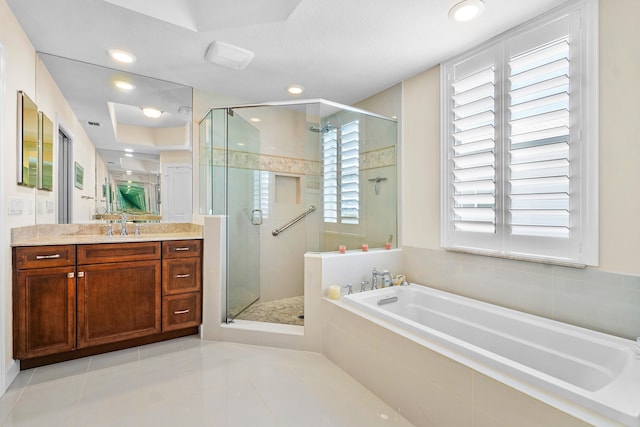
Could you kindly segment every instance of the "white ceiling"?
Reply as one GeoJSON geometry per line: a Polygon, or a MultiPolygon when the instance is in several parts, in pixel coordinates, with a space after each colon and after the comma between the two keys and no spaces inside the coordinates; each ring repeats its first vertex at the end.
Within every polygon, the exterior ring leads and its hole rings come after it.
{"type": "Polygon", "coordinates": [[[277,101],[292,98],[284,91],[287,85],[296,83],[306,87],[302,98],[322,98],[346,104],[352,104],[433,66],[450,57],[560,4],[566,0],[485,0],[486,7],[483,15],[475,21],[463,24],[449,21],[448,9],[460,0],[115,0],[6,0],[37,51],[43,52],[183,84],[214,93],[241,98],[249,102],[277,101]],[[203,57],[208,46],[215,39],[255,52],[255,57],[245,70],[233,71],[207,62],[203,57]],[[110,47],[126,49],[137,55],[137,62],[129,65],[117,65],[105,54],[110,47]]]}

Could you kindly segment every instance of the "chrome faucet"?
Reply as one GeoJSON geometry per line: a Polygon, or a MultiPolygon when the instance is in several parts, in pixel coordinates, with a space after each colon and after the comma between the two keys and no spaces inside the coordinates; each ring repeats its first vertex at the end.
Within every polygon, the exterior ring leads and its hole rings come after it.
{"type": "Polygon", "coordinates": [[[378,272],[375,267],[372,272],[372,279],[371,281],[372,285],[371,290],[374,290],[378,288],[377,285],[377,280],[378,276],[382,276],[382,273],[378,272]]]}
{"type": "Polygon", "coordinates": [[[126,236],[127,234],[126,224],[127,218],[127,214],[125,213],[124,212],[121,216],[121,234],[122,236],[126,236]]]}
{"type": "Polygon", "coordinates": [[[362,292],[366,291],[366,285],[370,282],[366,281],[361,281],[360,284],[361,285],[360,288],[360,292],[362,292]]]}
{"type": "Polygon", "coordinates": [[[107,227],[106,236],[110,237],[113,236],[113,231],[112,224],[107,224],[107,227]]]}

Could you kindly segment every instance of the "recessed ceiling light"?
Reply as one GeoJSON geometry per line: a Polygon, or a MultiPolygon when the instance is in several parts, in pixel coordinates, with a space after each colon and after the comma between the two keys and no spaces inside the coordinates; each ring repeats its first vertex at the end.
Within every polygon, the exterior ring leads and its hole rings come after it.
{"type": "Polygon", "coordinates": [[[452,7],[449,12],[449,17],[454,20],[460,22],[464,22],[472,20],[481,15],[485,7],[484,1],[480,0],[463,0],[452,7]]]}
{"type": "Polygon", "coordinates": [[[114,85],[120,89],[128,91],[132,90],[136,87],[134,85],[129,82],[122,80],[116,80],[112,83],[114,83],[114,85]]]}
{"type": "Polygon", "coordinates": [[[136,61],[137,59],[134,55],[128,52],[121,49],[110,49],[108,52],[111,57],[115,60],[119,62],[126,63],[132,63],[136,61]]]}
{"type": "Polygon", "coordinates": [[[125,153],[125,156],[128,157],[133,157],[133,154],[131,153],[125,153]]]}
{"type": "Polygon", "coordinates": [[[125,148],[124,151],[128,153],[133,153],[134,151],[133,149],[129,148],[125,148]]]}
{"type": "Polygon", "coordinates": [[[154,108],[148,107],[143,107],[142,110],[145,116],[149,117],[150,118],[158,118],[162,115],[162,111],[159,110],[154,108]]]}
{"type": "Polygon", "coordinates": [[[298,95],[304,92],[304,87],[300,85],[294,84],[295,85],[291,85],[287,86],[287,90],[290,94],[294,95],[298,95]]]}
{"type": "Polygon", "coordinates": [[[250,118],[251,123],[252,122],[257,123],[261,122],[261,119],[257,117],[254,117],[250,118]]]}
{"type": "Polygon", "coordinates": [[[126,175],[132,175],[132,171],[130,170],[126,170],[126,175]]]}

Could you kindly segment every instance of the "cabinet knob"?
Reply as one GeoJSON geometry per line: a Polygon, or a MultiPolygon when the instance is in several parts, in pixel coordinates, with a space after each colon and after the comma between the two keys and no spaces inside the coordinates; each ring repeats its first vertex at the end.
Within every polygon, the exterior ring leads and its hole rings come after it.
{"type": "Polygon", "coordinates": [[[83,272],[78,272],[78,278],[80,278],[84,277],[85,273],[83,272]]]}
{"type": "Polygon", "coordinates": [[[76,275],[72,272],[68,273],[67,272],[67,277],[70,278],[74,278],[75,276],[76,275]]]}

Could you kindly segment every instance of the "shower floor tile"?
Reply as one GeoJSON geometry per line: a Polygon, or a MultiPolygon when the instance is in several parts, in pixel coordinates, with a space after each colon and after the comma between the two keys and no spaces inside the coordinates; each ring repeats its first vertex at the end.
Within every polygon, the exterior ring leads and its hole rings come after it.
{"type": "Polygon", "coordinates": [[[304,296],[296,296],[288,298],[265,302],[259,301],[255,303],[239,315],[238,314],[237,319],[272,323],[276,323],[303,326],[304,324],[304,319],[299,317],[304,315],[304,296]]]}
{"type": "Polygon", "coordinates": [[[136,426],[141,427],[186,426],[190,427],[335,426],[352,427],[412,426],[409,422],[322,355],[315,353],[223,342],[203,341],[196,337],[187,337],[172,341],[170,345],[159,343],[23,371],[0,401],[0,424],[4,427],[45,426],[136,426]]]}

